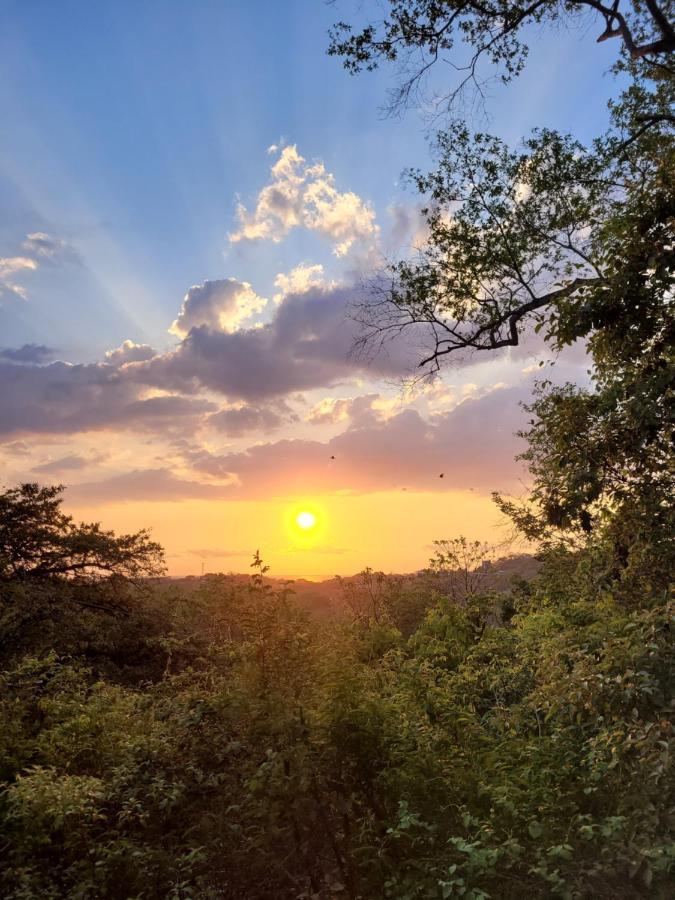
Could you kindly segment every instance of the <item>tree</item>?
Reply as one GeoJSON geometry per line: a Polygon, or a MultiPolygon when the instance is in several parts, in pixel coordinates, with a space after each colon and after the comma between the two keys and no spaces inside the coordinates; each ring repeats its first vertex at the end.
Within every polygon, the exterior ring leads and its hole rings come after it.
{"type": "MultiPolygon", "coordinates": [[[[518,4],[392,0],[390,17],[353,35],[344,23],[334,31],[330,52],[342,55],[349,71],[375,67],[381,60],[422,59],[424,64],[402,84],[398,101],[409,100],[425,69],[461,39],[473,49],[468,78],[475,79],[477,62],[487,56],[505,82],[517,75],[526,61],[526,25],[552,23],[593,10],[606,20],[602,38],[619,37],[622,51],[614,69],[629,76],[629,87],[611,103],[611,129],[587,147],[555,131],[537,130],[516,149],[488,134],[472,134],[465,123],[453,122],[436,136],[437,166],[431,173],[409,173],[424,198],[428,240],[416,257],[392,264],[387,279],[379,278],[355,312],[362,327],[359,347],[371,350],[404,333],[428,348],[418,363],[423,375],[436,373],[451,356],[500,351],[541,335],[553,354],[577,341],[584,341],[593,361],[593,390],[542,383],[532,407],[526,459],[535,480],[531,504],[525,508],[497,499],[528,536],[550,544],[565,534],[584,540],[599,528],[612,559],[606,569],[621,579],[631,571],[658,573],[660,585],[675,555],[672,504],[675,476],[672,453],[675,319],[672,300],[675,277],[675,92],[673,3],[615,3],[610,7],[591,0],[518,4]]],[[[458,96],[455,89],[446,97],[451,104],[458,96]]]]}
{"type": "Polygon", "coordinates": [[[338,22],[332,30],[329,54],[343,57],[345,68],[352,73],[375,70],[382,61],[397,63],[404,76],[394,93],[393,107],[405,105],[418,99],[426,75],[437,62],[446,63],[460,75],[460,82],[441,98],[440,104],[451,105],[466,86],[472,83],[479,91],[484,81],[480,68],[483,63],[493,67],[502,82],[507,83],[522,72],[528,55],[527,29],[537,25],[579,22],[593,14],[605,27],[597,42],[618,38],[628,58],[634,61],[647,60],[650,65],[659,65],[661,58],[675,51],[675,31],[672,0],[659,3],[654,0],[612,0],[611,4],[602,0],[565,0],[563,4],[550,0],[514,3],[504,0],[388,0],[389,12],[379,23],[370,22],[357,33],[348,23],[338,22]],[[469,60],[464,61],[459,57],[458,47],[469,46],[469,60]]]}
{"type": "Polygon", "coordinates": [[[72,518],[61,511],[63,486],[42,487],[34,483],[26,483],[0,493],[0,584],[33,586],[58,585],[73,600],[81,605],[112,610],[123,608],[122,584],[160,575],[164,570],[162,547],[151,540],[146,530],[120,536],[102,529],[99,523],[75,523],[72,518]]]}
{"type": "Polygon", "coordinates": [[[526,6],[496,0],[485,4],[462,0],[390,0],[391,15],[378,26],[371,23],[356,35],[344,22],[335,27],[329,53],[341,55],[351,72],[375,68],[380,61],[423,60],[414,76],[403,81],[399,96],[409,98],[411,89],[443,51],[444,57],[460,39],[475,52],[468,71],[473,79],[477,62],[486,55],[506,82],[522,71],[527,52],[524,29],[534,23],[552,23],[593,10],[604,18],[607,27],[601,38],[620,37],[624,53],[615,66],[631,75],[631,87],[613,106],[613,130],[588,148],[555,131],[537,131],[516,151],[490,135],[470,133],[465,124],[456,122],[436,137],[437,168],[427,175],[414,170],[410,176],[426,200],[427,243],[417,258],[391,265],[389,280],[379,280],[356,314],[363,327],[362,348],[412,330],[416,341],[425,335],[430,347],[418,365],[424,370],[436,370],[449,354],[514,347],[534,328],[560,347],[605,326],[619,293],[628,294],[634,319],[647,292],[662,307],[672,271],[673,145],[675,82],[670,62],[675,46],[672,3],[633,2],[625,12],[618,0],[610,7],[593,0],[569,0],[564,4],[538,1],[526,6]],[[656,253],[660,270],[655,280],[649,262],[656,253]]]}

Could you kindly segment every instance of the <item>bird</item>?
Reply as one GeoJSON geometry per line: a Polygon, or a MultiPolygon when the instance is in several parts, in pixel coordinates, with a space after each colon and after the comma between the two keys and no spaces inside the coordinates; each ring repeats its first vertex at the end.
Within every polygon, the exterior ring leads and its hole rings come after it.
{"type": "Polygon", "coordinates": [[[333,455],[331,455],[330,459],[333,460],[335,460],[335,456],[333,455]]]}
{"type": "Polygon", "coordinates": [[[444,473],[440,473],[439,478],[443,478],[444,477],[444,473]]]}

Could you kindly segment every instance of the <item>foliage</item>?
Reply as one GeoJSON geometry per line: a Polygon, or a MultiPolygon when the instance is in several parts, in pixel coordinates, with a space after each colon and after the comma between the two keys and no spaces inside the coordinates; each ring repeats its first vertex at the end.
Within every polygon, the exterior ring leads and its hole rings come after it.
{"type": "Polygon", "coordinates": [[[495,549],[461,539],[438,542],[427,572],[411,581],[368,570],[341,584],[348,616],[327,626],[297,609],[290,587],[272,587],[258,553],[250,580],[207,575],[192,593],[156,582],[162,553],[145,532],[120,538],[96,525],[78,525],[60,511],[61,489],[23,485],[0,496],[0,892],[7,900],[161,898],[391,898],[397,900],[672,897],[675,888],[672,604],[672,346],[673,174],[670,4],[632,3],[628,12],[588,0],[518,4],[392,0],[382,32],[374,25],[333,45],[353,69],[421,49],[428,62],[464,38],[479,59],[487,55],[508,81],[525,61],[524,27],[596,10],[627,51],[620,63],[634,81],[614,109],[615,129],[589,149],[553,132],[538,132],[518,151],[462,128],[440,137],[437,172],[414,177],[429,196],[430,244],[417,263],[400,263],[393,291],[381,301],[440,338],[435,350],[508,346],[538,327],[555,349],[584,338],[594,359],[594,390],[543,385],[526,436],[534,491],[525,506],[497,498],[523,533],[538,545],[542,568],[503,591],[494,579],[495,549]]]}
{"type": "MultiPolygon", "coordinates": [[[[359,613],[328,628],[297,610],[289,588],[272,589],[258,555],[250,581],[207,575],[190,595],[158,587],[137,597],[139,609],[120,619],[105,611],[72,607],[60,626],[82,633],[82,617],[93,617],[102,632],[111,622],[120,626],[98,642],[70,643],[55,633],[25,635],[22,652],[7,656],[0,682],[0,820],[2,824],[0,891],[7,898],[327,897],[666,897],[674,885],[672,733],[673,655],[665,581],[651,573],[639,602],[629,606],[596,577],[593,548],[548,550],[538,577],[515,584],[507,597],[484,581],[494,550],[459,539],[440,543],[428,571],[414,586],[367,571],[349,590],[375,604],[378,616],[359,613]],[[132,648],[139,656],[132,671],[109,661],[132,648]]],[[[33,604],[52,608],[49,595],[31,584],[33,604]]],[[[11,602],[25,603],[24,583],[11,602]]]]}

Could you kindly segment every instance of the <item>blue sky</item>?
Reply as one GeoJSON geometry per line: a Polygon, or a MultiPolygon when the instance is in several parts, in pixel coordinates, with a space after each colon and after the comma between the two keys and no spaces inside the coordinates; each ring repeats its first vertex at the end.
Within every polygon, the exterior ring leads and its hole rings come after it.
{"type": "MultiPolygon", "coordinates": [[[[383,216],[388,205],[399,197],[398,178],[408,164],[424,164],[428,156],[423,122],[412,112],[402,121],[381,115],[391,71],[351,79],[325,51],[328,27],[339,15],[348,18],[357,5],[347,2],[330,5],[314,0],[232,2],[228,0],[151,0],[108,3],[38,0],[30,2],[0,2],[0,207],[0,256],[11,256],[26,232],[44,231],[64,237],[77,248],[81,263],[30,276],[31,307],[2,307],[4,343],[49,342],[74,359],[91,359],[126,338],[160,342],[186,288],[207,278],[230,276],[246,278],[265,291],[273,274],[319,252],[311,235],[294,234],[287,243],[258,253],[225,253],[237,196],[250,199],[265,181],[269,162],[265,148],[281,140],[296,144],[305,158],[322,160],[342,188],[357,192],[383,216]]],[[[570,128],[582,137],[593,135],[606,117],[607,80],[601,77],[613,58],[614,47],[593,45],[593,31],[536,35],[528,72],[507,92],[495,89],[488,105],[492,129],[513,141],[535,123],[570,128]]]]}
{"type": "MultiPolygon", "coordinates": [[[[68,502],[82,515],[124,530],[149,526],[168,550],[171,572],[194,572],[200,557],[242,569],[257,546],[279,574],[320,576],[370,565],[403,571],[423,564],[432,540],[461,534],[480,539],[500,532],[490,491],[523,492],[525,472],[512,458],[522,446],[514,437],[538,370],[536,346],[473,361],[412,395],[400,390],[409,347],[366,365],[348,358],[355,331],[347,313],[360,291],[358,275],[372,272],[378,255],[395,253],[398,220],[415,232],[416,198],[400,184],[405,167],[429,165],[427,122],[415,111],[390,119],[381,114],[394,73],[387,69],[353,78],[326,52],[328,27],[338,18],[353,20],[360,2],[308,0],[158,0],[98,2],[0,0],[0,476],[7,485],[25,479],[68,483],[68,502]],[[283,524],[300,503],[316,511],[319,524],[312,547],[295,543],[283,524]]],[[[491,89],[484,113],[473,122],[514,143],[534,125],[570,130],[585,141],[604,129],[615,46],[595,43],[598,23],[531,34],[530,63],[515,85],[491,89]]],[[[586,379],[587,359],[575,350],[556,370],[560,378],[586,379]]]]}

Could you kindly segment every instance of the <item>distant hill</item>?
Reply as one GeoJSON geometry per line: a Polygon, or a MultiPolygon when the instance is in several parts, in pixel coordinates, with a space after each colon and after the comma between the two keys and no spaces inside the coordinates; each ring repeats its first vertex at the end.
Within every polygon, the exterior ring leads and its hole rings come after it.
{"type": "MultiPolygon", "coordinates": [[[[290,580],[269,577],[264,581],[277,589],[287,586],[293,591],[294,598],[300,607],[324,619],[340,618],[344,614],[343,587],[359,580],[359,573],[350,576],[334,577],[320,581],[312,581],[302,578],[290,580]]],[[[482,583],[484,588],[504,592],[508,591],[514,578],[518,577],[528,580],[536,576],[541,565],[534,556],[527,554],[519,554],[501,558],[492,563],[486,563],[482,568],[486,575],[482,583]]],[[[239,573],[206,573],[202,576],[167,577],[160,579],[160,582],[173,584],[185,591],[197,590],[204,579],[217,575],[225,575],[237,583],[246,584],[250,575],[239,573]]],[[[425,577],[425,572],[421,570],[413,573],[400,574],[388,573],[386,578],[414,586],[415,582],[425,577]]],[[[452,573],[447,573],[438,580],[441,585],[445,579],[449,582],[455,577],[452,573]]]]}

